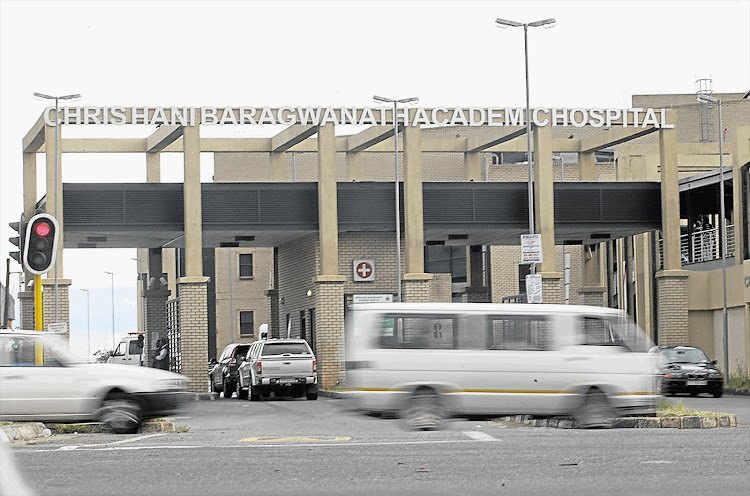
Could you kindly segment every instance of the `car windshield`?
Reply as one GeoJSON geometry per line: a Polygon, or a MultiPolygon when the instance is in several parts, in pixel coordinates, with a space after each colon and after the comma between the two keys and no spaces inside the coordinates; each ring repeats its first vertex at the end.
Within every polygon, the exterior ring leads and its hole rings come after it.
{"type": "Polygon", "coordinates": [[[693,363],[708,362],[710,361],[703,351],[695,348],[683,349],[668,348],[660,350],[670,363],[693,363]]]}
{"type": "Polygon", "coordinates": [[[307,346],[303,343],[268,343],[264,346],[263,355],[272,355],[295,354],[297,355],[302,354],[309,354],[307,346]]]}

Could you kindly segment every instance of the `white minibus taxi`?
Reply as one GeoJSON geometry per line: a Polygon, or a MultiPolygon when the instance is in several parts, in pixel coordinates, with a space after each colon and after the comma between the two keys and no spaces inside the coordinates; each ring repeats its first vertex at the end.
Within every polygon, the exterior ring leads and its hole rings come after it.
{"type": "Polygon", "coordinates": [[[348,318],[346,336],[346,385],[361,411],[399,413],[413,429],[436,429],[447,417],[459,415],[526,414],[537,416],[572,415],[580,427],[607,427],[616,415],[654,415],[658,395],[659,354],[649,353],[654,344],[622,311],[590,306],[531,304],[421,303],[354,304],[348,318]]]}

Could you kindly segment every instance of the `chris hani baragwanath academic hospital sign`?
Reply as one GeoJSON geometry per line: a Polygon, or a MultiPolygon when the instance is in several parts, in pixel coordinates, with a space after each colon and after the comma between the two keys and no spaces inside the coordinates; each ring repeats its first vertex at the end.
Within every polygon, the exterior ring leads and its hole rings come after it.
{"type": "MultiPolygon", "coordinates": [[[[135,124],[185,126],[208,125],[304,125],[320,126],[328,124],[341,125],[384,125],[392,123],[390,116],[394,110],[389,107],[240,107],[126,107],[122,106],[102,107],[85,106],[58,108],[57,120],[63,124],[82,125],[116,125],[135,124]]],[[[674,128],[673,124],[666,123],[666,109],[640,108],[619,109],[547,108],[531,108],[531,122],[537,126],[609,127],[614,126],[645,128],[651,126],[658,128],[674,128]]],[[[525,126],[525,108],[475,107],[450,109],[442,107],[428,109],[419,107],[409,107],[396,110],[396,121],[412,126],[525,126]]],[[[46,125],[56,126],[55,107],[48,107],[43,113],[46,125]]]]}

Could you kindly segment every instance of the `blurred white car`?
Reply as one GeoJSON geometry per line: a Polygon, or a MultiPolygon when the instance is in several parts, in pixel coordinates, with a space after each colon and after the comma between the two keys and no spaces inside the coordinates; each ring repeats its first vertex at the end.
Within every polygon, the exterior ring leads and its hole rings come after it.
{"type": "Polygon", "coordinates": [[[100,421],[108,428],[118,433],[135,432],[143,419],[167,415],[176,411],[185,399],[188,381],[183,375],[151,368],[108,364],[92,364],[72,354],[65,339],[55,333],[1,329],[0,334],[0,420],[65,422],[100,421]]]}

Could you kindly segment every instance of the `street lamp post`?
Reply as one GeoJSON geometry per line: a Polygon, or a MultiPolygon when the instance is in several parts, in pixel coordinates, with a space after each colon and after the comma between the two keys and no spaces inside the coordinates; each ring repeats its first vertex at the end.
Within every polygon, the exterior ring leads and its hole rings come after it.
{"type": "Polygon", "coordinates": [[[699,94],[696,99],[700,102],[716,103],[718,108],[719,140],[719,155],[720,171],[719,175],[720,179],[719,185],[720,207],[719,231],[721,238],[722,281],[723,291],[723,307],[722,311],[723,323],[723,358],[725,370],[724,379],[726,385],[729,373],[728,341],[727,288],[726,259],[726,246],[727,238],[726,233],[725,210],[723,158],[723,129],[722,120],[721,99],[707,94],[699,94]]]}
{"type": "Polygon", "coordinates": [[[80,289],[86,293],[87,301],[87,360],[91,356],[90,335],[90,322],[89,289],[80,289]]]}
{"type": "MultiPolygon", "coordinates": [[[[529,233],[534,235],[534,205],[533,182],[533,167],[531,143],[531,117],[530,112],[528,54],[528,27],[541,27],[550,28],[554,26],[556,22],[554,18],[546,19],[529,23],[522,23],[500,18],[496,18],[496,26],[504,29],[508,27],[523,27],[524,31],[525,65],[526,105],[526,124],[528,173],[528,192],[529,214],[529,233]]],[[[535,273],[535,264],[532,263],[530,269],[531,274],[535,273]]]]}
{"type": "Polygon", "coordinates": [[[112,310],[112,350],[116,349],[115,348],[115,307],[114,302],[115,304],[114,293],[114,276],[113,272],[105,271],[105,274],[109,274],[111,277],[111,288],[112,310]]]}
{"type": "Polygon", "coordinates": [[[397,262],[398,286],[398,296],[397,301],[402,302],[401,275],[401,253],[400,246],[401,242],[400,229],[400,202],[399,179],[398,141],[397,107],[399,103],[416,103],[420,100],[416,97],[398,99],[392,99],[376,95],[372,98],[377,102],[388,103],[393,103],[394,147],[395,145],[395,206],[396,240],[397,262]]]}
{"type": "MultiPolygon", "coordinates": [[[[58,154],[60,130],[60,123],[58,119],[59,113],[59,100],[76,100],[80,98],[81,94],[73,94],[58,96],[52,96],[35,92],[34,97],[41,99],[54,100],[55,102],[55,166],[54,174],[55,190],[55,201],[53,211],[54,218],[59,220],[58,213],[58,206],[60,201],[59,196],[58,176],[59,164],[59,156],[58,154]]],[[[58,323],[58,271],[57,264],[54,265],[54,320],[58,323]]]]}

